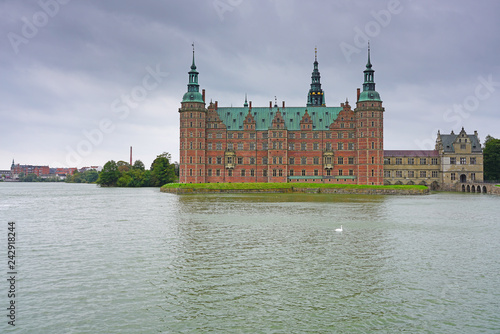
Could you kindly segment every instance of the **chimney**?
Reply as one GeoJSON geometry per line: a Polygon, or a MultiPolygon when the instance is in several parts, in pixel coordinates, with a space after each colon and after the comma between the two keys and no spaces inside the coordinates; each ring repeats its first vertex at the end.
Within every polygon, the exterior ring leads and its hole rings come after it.
{"type": "Polygon", "coordinates": [[[360,88],[357,88],[357,103],[359,101],[360,93],[360,88]]]}
{"type": "Polygon", "coordinates": [[[269,108],[272,108],[272,101],[269,101],[269,108]]]}
{"type": "Polygon", "coordinates": [[[251,111],[252,107],[252,101],[249,101],[249,108],[251,111]]]}
{"type": "Polygon", "coordinates": [[[204,104],[205,102],[205,89],[202,89],[202,97],[204,104]]]}
{"type": "Polygon", "coordinates": [[[285,106],[285,101],[282,101],[282,107],[284,110],[285,106]]]}
{"type": "Polygon", "coordinates": [[[218,101],[215,101],[215,110],[219,109],[218,108],[218,101]]]}
{"type": "Polygon", "coordinates": [[[474,134],[477,138],[478,134],[477,130],[474,130],[474,134]]]}

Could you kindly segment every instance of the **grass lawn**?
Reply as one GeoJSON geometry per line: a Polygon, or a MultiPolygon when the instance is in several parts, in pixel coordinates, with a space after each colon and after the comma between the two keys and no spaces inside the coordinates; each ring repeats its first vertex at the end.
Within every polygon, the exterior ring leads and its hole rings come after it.
{"type": "Polygon", "coordinates": [[[308,183],[211,183],[189,184],[171,183],[163,186],[163,188],[174,188],[197,189],[236,189],[240,190],[263,189],[288,189],[293,187],[296,188],[336,188],[359,189],[407,189],[424,190],[428,187],[420,185],[389,185],[385,186],[373,185],[360,185],[338,184],[308,183]]]}

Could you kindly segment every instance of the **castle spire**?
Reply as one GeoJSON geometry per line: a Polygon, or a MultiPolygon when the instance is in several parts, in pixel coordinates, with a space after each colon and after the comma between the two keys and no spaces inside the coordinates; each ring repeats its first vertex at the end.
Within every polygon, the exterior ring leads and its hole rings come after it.
{"type": "Polygon", "coordinates": [[[321,88],[320,77],[320,73],[318,69],[317,52],[317,48],[315,48],[315,60],[313,64],[313,70],[311,78],[311,87],[309,91],[308,96],[307,106],[325,106],[325,100],[323,91],[321,88]]]}
{"type": "Polygon", "coordinates": [[[244,107],[248,107],[247,94],[246,92],[245,94],[245,98],[244,107]]]}
{"type": "Polygon", "coordinates": [[[363,90],[360,95],[358,102],[363,101],[377,101],[381,102],[380,95],[375,89],[374,75],[374,71],[372,67],[370,56],[370,46],[368,42],[368,60],[366,65],[366,69],[364,71],[364,77],[363,90]]]}
{"type": "Polygon", "coordinates": [[[192,45],[193,49],[193,57],[191,69],[194,70],[196,70],[195,59],[195,54],[194,41],[192,45]]]}
{"type": "Polygon", "coordinates": [[[195,60],[195,56],[194,43],[192,44],[193,50],[193,57],[192,62],[191,69],[188,74],[189,74],[189,82],[187,86],[187,92],[184,94],[182,102],[199,102],[204,103],[202,94],[199,91],[198,76],[199,72],[196,69],[195,60]]]}

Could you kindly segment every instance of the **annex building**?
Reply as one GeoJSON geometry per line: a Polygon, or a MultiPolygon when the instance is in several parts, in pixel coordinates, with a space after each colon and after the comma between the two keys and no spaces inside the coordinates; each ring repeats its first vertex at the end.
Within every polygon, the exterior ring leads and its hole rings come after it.
{"type": "Polygon", "coordinates": [[[316,53],[306,106],[286,106],[284,100],[281,105],[270,102],[268,106],[255,107],[247,98],[241,107],[223,107],[212,101],[206,106],[204,89],[200,94],[194,50],[188,85],[179,109],[180,119],[180,148],[179,183],[255,182],[306,182],[373,185],[392,184],[423,184],[440,188],[446,183],[475,179],[482,180],[482,151],[477,134],[468,135],[463,131],[458,135],[438,135],[435,151],[383,151],[383,123],[384,109],[380,95],[376,90],[369,48],[368,59],[363,74],[364,79],[362,89],[358,88],[354,110],[347,100],[339,106],[326,106],[316,53]]]}

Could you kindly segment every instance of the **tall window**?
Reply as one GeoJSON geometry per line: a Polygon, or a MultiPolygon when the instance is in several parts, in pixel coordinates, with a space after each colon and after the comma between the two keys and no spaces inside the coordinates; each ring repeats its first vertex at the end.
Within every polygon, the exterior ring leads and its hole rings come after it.
{"type": "Polygon", "coordinates": [[[455,173],[451,173],[451,180],[454,181],[456,180],[456,174],[455,173]]]}
{"type": "Polygon", "coordinates": [[[338,150],[343,150],[343,143],[341,142],[339,143],[338,144],[338,150]]]}
{"type": "Polygon", "coordinates": [[[401,165],[402,163],[402,158],[396,158],[396,165],[401,165]]]}
{"type": "Polygon", "coordinates": [[[410,165],[414,165],[414,158],[408,158],[408,164],[410,165]]]}
{"type": "Polygon", "coordinates": [[[420,171],[420,178],[425,178],[426,176],[426,171],[420,171]]]}
{"type": "Polygon", "coordinates": [[[241,176],[244,177],[245,177],[246,171],[245,173],[245,169],[242,169],[241,172],[241,176]]]}
{"type": "Polygon", "coordinates": [[[294,159],[295,158],[291,157],[289,159],[289,164],[292,165],[294,164],[294,159]]]}
{"type": "Polygon", "coordinates": [[[306,170],[303,169],[301,172],[302,176],[306,176],[306,170]]]}
{"type": "Polygon", "coordinates": [[[456,164],[456,157],[450,157],[450,164],[456,164]]]}
{"type": "Polygon", "coordinates": [[[426,158],[420,158],[420,164],[423,165],[427,164],[427,162],[426,158]]]}
{"type": "Polygon", "coordinates": [[[470,164],[472,165],[476,164],[476,158],[475,157],[471,157],[470,160],[470,164]]]}
{"type": "Polygon", "coordinates": [[[343,157],[339,156],[338,159],[338,164],[343,164],[343,157]]]}
{"type": "Polygon", "coordinates": [[[460,157],[460,164],[463,165],[467,164],[466,159],[466,157],[460,157]]]}
{"type": "Polygon", "coordinates": [[[306,157],[302,157],[301,160],[301,164],[304,165],[307,163],[307,158],[306,157]]]}

